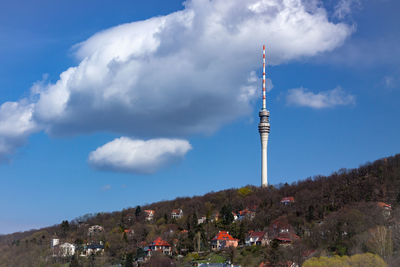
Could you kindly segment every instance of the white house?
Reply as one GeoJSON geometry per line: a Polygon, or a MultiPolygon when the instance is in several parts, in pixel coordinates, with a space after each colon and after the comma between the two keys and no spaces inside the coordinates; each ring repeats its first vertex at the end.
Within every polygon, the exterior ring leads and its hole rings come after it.
{"type": "Polygon", "coordinates": [[[75,245],[70,243],[66,243],[68,242],[61,244],[59,247],[59,255],[63,257],[72,256],[75,254],[75,245]]]}
{"type": "Polygon", "coordinates": [[[88,256],[94,254],[102,254],[104,251],[104,246],[100,240],[100,243],[98,244],[89,244],[85,246],[84,245],[84,249],[81,255],[82,256],[88,256]]]}
{"type": "Polygon", "coordinates": [[[145,219],[147,221],[152,221],[154,217],[155,213],[155,211],[153,210],[144,210],[145,214],[146,214],[145,219]]]}
{"type": "Polygon", "coordinates": [[[179,219],[183,217],[183,213],[182,209],[174,209],[173,211],[172,209],[171,216],[174,219],[179,219]]]}
{"type": "Polygon", "coordinates": [[[246,246],[259,245],[268,245],[269,243],[269,241],[267,233],[263,231],[259,232],[250,231],[245,240],[245,244],[246,246]]]}
{"type": "Polygon", "coordinates": [[[205,223],[207,219],[206,216],[202,216],[199,220],[198,218],[198,224],[200,224],[205,223]]]}
{"type": "Polygon", "coordinates": [[[59,241],[61,241],[57,238],[52,238],[51,241],[51,247],[55,247],[55,246],[59,245],[59,241]]]}

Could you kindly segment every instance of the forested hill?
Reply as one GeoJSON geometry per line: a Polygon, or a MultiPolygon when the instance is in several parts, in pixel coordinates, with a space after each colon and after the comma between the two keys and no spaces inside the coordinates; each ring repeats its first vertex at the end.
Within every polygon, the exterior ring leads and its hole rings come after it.
{"type": "Polygon", "coordinates": [[[317,176],[289,184],[264,188],[249,186],[209,193],[203,196],[184,197],[126,209],[118,212],[92,214],[83,216],[71,221],[64,221],[58,225],[31,231],[0,236],[0,266],[69,266],[103,266],[141,264],[149,264],[153,259],[147,258],[147,263],[134,261],[143,258],[143,248],[159,236],[173,247],[171,257],[154,257],[160,262],[167,261],[178,266],[190,266],[203,259],[219,262],[226,260],[244,266],[257,266],[262,262],[277,264],[283,262],[294,262],[301,264],[310,256],[350,255],[368,252],[378,254],[391,266],[400,266],[400,228],[397,224],[400,220],[400,154],[369,163],[355,169],[341,169],[329,176],[317,176]],[[246,237],[250,231],[270,231],[271,225],[278,220],[285,221],[299,238],[287,245],[282,246],[271,241],[269,245],[250,248],[244,246],[246,237]],[[220,230],[227,230],[239,243],[238,248],[212,252],[211,241],[220,230]],[[55,236],[62,242],[75,244],[78,252],[73,257],[54,257],[49,243],[55,236]],[[79,250],[86,244],[100,241],[104,246],[104,252],[88,257],[78,257],[79,250]],[[378,229],[387,231],[384,250],[378,250],[373,241],[374,234],[378,229]],[[100,225],[104,230],[95,237],[88,235],[88,228],[94,225],[100,225]],[[244,210],[251,211],[254,216],[235,220],[234,216],[244,210]],[[171,211],[175,209],[182,209],[183,218],[171,218],[171,211]],[[154,218],[147,220],[145,210],[154,210],[154,218]],[[383,213],[382,202],[390,206],[390,212],[383,213]],[[280,201],[286,197],[293,197],[291,202],[286,205],[280,201]],[[219,212],[219,220],[214,219],[219,212]],[[204,216],[204,222],[198,222],[204,216]]]}

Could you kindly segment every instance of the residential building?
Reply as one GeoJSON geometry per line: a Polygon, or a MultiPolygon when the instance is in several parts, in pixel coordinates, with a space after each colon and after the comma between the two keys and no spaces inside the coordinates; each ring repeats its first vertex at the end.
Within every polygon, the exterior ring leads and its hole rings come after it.
{"type": "Polygon", "coordinates": [[[171,213],[172,220],[173,219],[179,219],[183,217],[183,213],[182,209],[173,209],[171,213]]]}
{"type": "Polygon", "coordinates": [[[211,217],[211,222],[216,222],[220,219],[220,215],[219,212],[214,212],[211,217]]]}
{"type": "Polygon", "coordinates": [[[132,229],[125,229],[124,232],[126,235],[130,237],[134,235],[134,230],[132,229]]]}
{"type": "Polygon", "coordinates": [[[234,212],[232,212],[234,222],[235,221],[237,221],[239,219],[238,215],[234,212]]]}
{"type": "Polygon", "coordinates": [[[233,238],[227,231],[219,231],[219,232],[211,241],[211,249],[215,251],[230,247],[237,247],[238,245],[238,239],[233,238]]]}
{"type": "Polygon", "coordinates": [[[73,256],[75,253],[75,245],[70,243],[67,243],[67,242],[60,245],[59,246],[59,256],[65,257],[69,256],[73,256]]]}
{"type": "Polygon", "coordinates": [[[244,218],[251,220],[255,218],[256,212],[253,210],[251,210],[247,208],[238,212],[238,216],[237,214],[239,220],[246,219],[244,218]]]}
{"type": "Polygon", "coordinates": [[[283,197],[280,202],[281,204],[285,205],[289,205],[294,203],[295,201],[293,196],[288,196],[290,197],[283,197]]]}
{"type": "Polygon", "coordinates": [[[246,246],[259,245],[264,245],[264,246],[269,244],[269,241],[267,232],[263,231],[258,232],[252,231],[250,231],[245,240],[245,244],[246,246]]]}
{"type": "Polygon", "coordinates": [[[279,218],[272,222],[268,230],[268,233],[270,240],[277,240],[279,243],[284,244],[290,244],[299,239],[301,238],[299,236],[295,234],[294,229],[288,222],[287,218],[284,216],[279,217],[279,218]]]}
{"type": "Polygon", "coordinates": [[[385,217],[389,217],[391,214],[392,209],[391,205],[383,202],[379,202],[377,203],[378,207],[379,207],[383,210],[383,214],[385,217]]]}
{"type": "Polygon", "coordinates": [[[104,246],[102,242],[100,240],[100,243],[93,243],[85,245],[82,253],[81,256],[88,256],[94,254],[103,254],[104,252],[104,246]]]}
{"type": "Polygon", "coordinates": [[[145,220],[148,221],[152,221],[154,219],[155,211],[153,210],[144,210],[145,214],[145,220]]]}
{"type": "Polygon", "coordinates": [[[162,237],[159,237],[153,241],[148,247],[147,254],[148,252],[148,256],[149,256],[156,251],[157,251],[166,255],[172,255],[172,249],[170,244],[166,241],[162,239],[160,238],[162,237]]]}
{"type": "Polygon", "coordinates": [[[206,222],[207,220],[206,216],[202,216],[199,220],[198,218],[198,224],[201,224],[206,222]]]}
{"type": "Polygon", "coordinates": [[[51,247],[55,247],[55,246],[59,245],[60,241],[58,238],[54,237],[55,238],[52,238],[50,243],[51,247]]]}

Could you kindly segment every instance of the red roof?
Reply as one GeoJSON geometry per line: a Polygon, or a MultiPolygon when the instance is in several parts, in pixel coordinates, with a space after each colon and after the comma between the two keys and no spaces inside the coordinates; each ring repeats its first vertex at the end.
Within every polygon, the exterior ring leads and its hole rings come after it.
{"type": "Polygon", "coordinates": [[[391,209],[391,205],[389,204],[387,204],[383,202],[378,202],[377,205],[382,208],[386,208],[391,209]]]}
{"type": "Polygon", "coordinates": [[[242,216],[246,216],[244,215],[255,213],[255,212],[250,210],[246,208],[246,209],[239,211],[239,215],[242,216]]]}
{"type": "Polygon", "coordinates": [[[172,212],[174,214],[179,214],[183,211],[180,209],[173,209],[172,212]]]}
{"type": "Polygon", "coordinates": [[[226,231],[219,231],[219,233],[211,240],[229,240],[236,241],[239,240],[234,238],[226,231]]]}
{"type": "Polygon", "coordinates": [[[158,238],[154,240],[151,244],[151,246],[169,246],[171,245],[167,242],[161,239],[161,237],[158,237],[158,238]]]}
{"type": "Polygon", "coordinates": [[[154,214],[155,211],[153,210],[144,210],[145,213],[150,214],[154,214]]]}
{"type": "Polygon", "coordinates": [[[288,196],[290,197],[285,197],[281,199],[281,202],[294,202],[294,197],[292,196],[288,196]]]}
{"type": "Polygon", "coordinates": [[[265,232],[264,231],[258,232],[251,231],[249,234],[249,237],[257,238],[256,237],[260,239],[261,238],[265,235],[265,232]]]}

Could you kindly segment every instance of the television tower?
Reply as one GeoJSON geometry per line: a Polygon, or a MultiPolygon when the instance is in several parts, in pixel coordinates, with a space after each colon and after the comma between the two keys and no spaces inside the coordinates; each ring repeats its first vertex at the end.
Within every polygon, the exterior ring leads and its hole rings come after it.
{"type": "Polygon", "coordinates": [[[260,134],[261,142],[261,187],[268,187],[267,172],[267,150],[268,138],[270,130],[269,116],[270,114],[266,107],[266,90],[265,67],[265,45],[263,45],[263,69],[262,92],[262,108],[259,112],[260,121],[258,125],[258,129],[260,134]]]}

